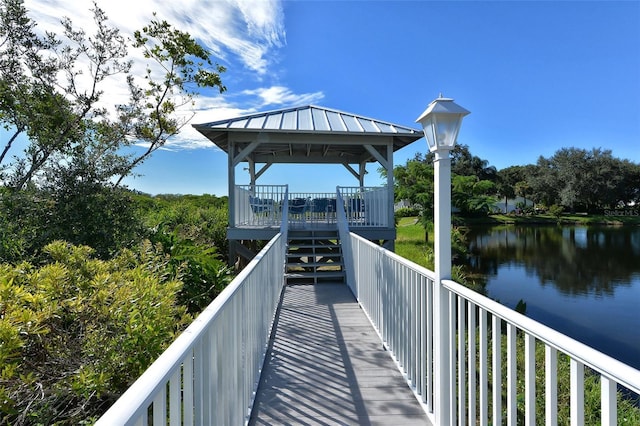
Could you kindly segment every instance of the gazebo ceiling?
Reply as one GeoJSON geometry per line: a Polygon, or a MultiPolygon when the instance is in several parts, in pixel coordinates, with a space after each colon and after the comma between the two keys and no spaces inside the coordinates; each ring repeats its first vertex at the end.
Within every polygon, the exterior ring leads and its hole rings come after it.
{"type": "Polygon", "coordinates": [[[309,105],[300,107],[265,112],[214,122],[192,125],[201,133],[221,149],[229,154],[229,147],[233,144],[235,148],[234,157],[239,154],[246,153],[244,157],[258,163],[324,163],[355,164],[378,161],[376,157],[385,157],[388,144],[392,143],[394,152],[425,136],[420,130],[322,107],[309,105]],[[381,155],[375,155],[372,150],[376,151],[381,155]]]}

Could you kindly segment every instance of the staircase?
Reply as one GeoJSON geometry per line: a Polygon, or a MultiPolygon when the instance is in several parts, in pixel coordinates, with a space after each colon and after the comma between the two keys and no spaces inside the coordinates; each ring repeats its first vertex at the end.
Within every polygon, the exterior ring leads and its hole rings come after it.
{"type": "Polygon", "coordinates": [[[288,246],[286,260],[285,280],[287,285],[304,284],[339,283],[345,283],[345,275],[342,251],[337,230],[290,230],[288,236],[288,246]]]}

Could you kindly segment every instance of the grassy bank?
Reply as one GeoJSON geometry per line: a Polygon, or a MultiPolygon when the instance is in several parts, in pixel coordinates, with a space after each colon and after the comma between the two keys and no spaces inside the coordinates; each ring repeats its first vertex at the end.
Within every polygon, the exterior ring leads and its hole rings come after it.
{"type": "Polygon", "coordinates": [[[549,214],[529,215],[517,215],[495,214],[493,215],[478,217],[454,217],[455,222],[466,225],[483,224],[490,225],[494,224],[549,225],[557,224],[564,225],[607,225],[620,226],[625,225],[636,226],[640,226],[640,216],[615,216],[599,215],[577,214],[563,214],[559,218],[549,214]]]}
{"type": "Polygon", "coordinates": [[[397,254],[422,266],[432,270],[434,266],[433,259],[433,234],[425,238],[426,232],[416,217],[406,217],[399,220],[397,227],[397,233],[395,245],[395,250],[397,254]],[[427,243],[426,238],[428,239],[429,243],[427,243]]]}

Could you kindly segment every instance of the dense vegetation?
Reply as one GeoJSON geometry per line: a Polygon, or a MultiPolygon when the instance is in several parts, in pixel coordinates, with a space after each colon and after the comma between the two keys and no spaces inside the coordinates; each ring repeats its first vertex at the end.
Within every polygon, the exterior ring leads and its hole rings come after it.
{"type": "Polygon", "coordinates": [[[127,40],[94,3],[94,28],[77,28],[66,18],[61,20],[60,31],[42,35],[28,15],[22,0],[0,0],[0,123],[7,136],[0,147],[0,424],[85,424],[96,418],[138,377],[184,328],[231,280],[231,270],[222,259],[226,251],[227,199],[210,196],[150,196],[134,193],[121,185],[122,180],[189,121],[188,108],[200,87],[224,91],[220,76],[224,68],[213,63],[208,52],[187,34],[156,18],[127,40]],[[105,93],[116,85],[129,95],[108,106],[105,93]],[[143,70],[134,70],[133,57],[144,57],[143,70]]]}
{"type": "Polygon", "coordinates": [[[129,386],[174,339],[177,334],[230,282],[232,269],[221,259],[226,250],[227,199],[211,196],[150,196],[122,192],[116,197],[117,205],[126,205],[121,216],[105,214],[112,209],[110,198],[103,198],[101,208],[85,211],[83,216],[65,223],[63,210],[34,208],[38,203],[54,207],[56,203],[46,192],[2,193],[0,204],[0,218],[20,218],[19,223],[11,219],[1,222],[3,249],[0,260],[0,424],[76,424],[97,417],[129,386]],[[125,221],[128,233],[115,244],[109,230],[116,230],[125,221]],[[85,243],[99,241],[100,234],[107,237],[99,246],[105,249],[102,254],[85,243]],[[62,235],[76,244],[58,240],[62,235]],[[76,232],[77,228],[93,232],[76,232]]]}
{"type": "MultiPolygon", "coordinates": [[[[613,157],[612,151],[597,149],[587,150],[575,148],[562,148],[549,158],[540,157],[535,165],[513,166],[500,170],[488,165],[487,161],[471,154],[467,146],[458,144],[452,152],[452,201],[460,216],[484,216],[499,211],[510,213],[499,207],[501,202],[518,197],[522,199],[519,210],[522,214],[545,211],[558,217],[564,212],[603,213],[607,210],[621,209],[640,204],[640,164],[613,157]]],[[[396,201],[406,200],[423,208],[424,220],[429,222],[433,215],[433,158],[431,154],[424,157],[418,153],[414,158],[394,169],[396,201]]]]}

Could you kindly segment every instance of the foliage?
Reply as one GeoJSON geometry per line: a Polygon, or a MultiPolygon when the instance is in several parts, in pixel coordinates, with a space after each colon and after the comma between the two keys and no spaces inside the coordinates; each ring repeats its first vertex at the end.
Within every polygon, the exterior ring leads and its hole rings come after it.
{"type": "Polygon", "coordinates": [[[31,188],[20,191],[11,190],[4,188],[0,190],[0,261],[11,262],[36,259],[45,245],[55,240],[64,240],[71,243],[91,246],[99,257],[105,259],[122,248],[132,247],[140,241],[143,234],[142,223],[136,212],[131,193],[125,190],[78,179],[72,179],[60,187],[56,185],[42,189],[31,188]]]}
{"type": "Polygon", "coordinates": [[[182,286],[169,264],[169,259],[147,241],[136,251],[125,250],[110,261],[93,259],[91,248],[56,242],[45,247],[51,261],[39,267],[28,263],[0,266],[0,422],[4,424],[77,424],[100,413],[143,372],[171,341],[188,321],[184,308],[176,304],[177,295],[182,286]]]}
{"type": "Polygon", "coordinates": [[[146,152],[131,160],[122,172],[116,184],[120,184],[122,180],[134,168],[155,151],[164,145],[168,138],[178,133],[183,126],[187,124],[194,114],[187,119],[181,118],[176,113],[181,106],[189,105],[197,94],[196,88],[218,88],[220,93],[226,91],[220,75],[226,71],[225,67],[212,63],[210,53],[187,33],[175,29],[167,22],[154,19],[149,24],[134,34],[134,48],[142,49],[144,57],[160,68],[163,72],[159,78],[155,78],[151,65],[147,65],[145,79],[147,84],[145,88],[138,86],[130,74],[127,81],[130,91],[130,104],[119,107],[120,122],[124,123],[133,140],[144,141],[147,145],[146,152]]]}
{"type": "Polygon", "coordinates": [[[394,214],[395,214],[396,219],[404,217],[415,217],[419,215],[421,211],[422,210],[416,207],[404,207],[396,210],[394,214]]]}
{"type": "MultiPolygon", "coordinates": [[[[55,164],[54,156],[58,154],[70,155],[76,144],[81,142],[85,136],[106,125],[107,111],[98,105],[103,93],[99,88],[111,76],[128,72],[130,64],[124,60],[126,53],[125,40],[116,29],[108,28],[105,14],[97,6],[93,9],[96,32],[92,37],[87,37],[84,31],[74,29],[68,18],[61,21],[62,31],[61,35],[48,34],[46,38],[37,37],[35,30],[36,24],[29,19],[21,0],[3,0],[0,7],[1,19],[9,25],[0,31],[0,37],[3,41],[0,45],[0,80],[3,87],[0,118],[6,129],[14,131],[10,144],[20,133],[26,133],[30,141],[24,153],[10,167],[12,173],[8,180],[13,188],[22,189],[48,164],[55,164]],[[19,22],[26,26],[23,31],[15,32],[9,31],[19,22]],[[21,56],[10,55],[11,52],[23,52],[21,56]],[[82,79],[90,80],[88,85],[81,84],[82,79]]],[[[7,153],[11,147],[8,143],[2,152],[7,153]]]]}
{"type": "Polygon", "coordinates": [[[128,191],[87,181],[78,181],[69,184],[51,188],[51,208],[48,213],[50,221],[47,227],[53,239],[65,240],[69,243],[87,245],[93,248],[100,258],[106,259],[123,247],[131,247],[138,243],[143,232],[140,218],[136,215],[134,204],[128,191]]]}
{"type": "Polygon", "coordinates": [[[640,165],[613,157],[610,150],[595,149],[589,150],[574,148],[562,148],[549,158],[540,157],[536,164],[501,170],[499,174],[509,180],[516,171],[519,179],[515,182],[511,179],[509,184],[513,186],[517,195],[531,199],[535,202],[546,205],[560,205],[571,211],[581,210],[593,213],[618,206],[631,205],[640,201],[640,165]]]}
{"type": "Polygon", "coordinates": [[[226,232],[228,224],[228,197],[219,197],[206,194],[197,196],[193,195],[160,195],[152,197],[145,195],[136,195],[136,202],[139,207],[140,214],[144,219],[144,226],[151,231],[149,235],[153,240],[155,234],[169,231],[175,232],[178,238],[192,241],[196,244],[205,247],[215,247],[218,254],[228,253],[228,242],[226,238],[226,232]]]}
{"type": "Polygon", "coordinates": [[[29,258],[39,249],[45,245],[41,243],[47,238],[41,227],[44,212],[48,211],[48,204],[39,198],[33,190],[27,190],[14,193],[0,186],[0,261],[16,263],[29,258]]]}
{"type": "Polygon", "coordinates": [[[17,190],[24,189],[29,183],[40,184],[53,178],[57,183],[68,182],[67,176],[81,177],[106,186],[116,180],[115,187],[137,166],[181,129],[191,119],[182,109],[191,105],[197,88],[218,88],[220,92],[224,91],[220,76],[225,67],[213,64],[209,52],[188,35],[164,21],[153,20],[135,35],[131,46],[118,29],[110,25],[106,13],[95,4],[92,10],[94,18],[93,35],[74,27],[69,18],[62,19],[60,33],[50,33],[43,37],[37,35],[36,23],[29,18],[22,0],[0,0],[0,93],[0,125],[13,133],[0,153],[1,179],[17,190]],[[130,93],[128,101],[118,105],[105,105],[104,91],[109,84],[119,84],[130,93]],[[128,48],[140,50],[147,62],[141,83],[133,71],[128,48]],[[25,134],[30,142],[24,152],[7,161],[14,142],[20,134],[25,134]],[[135,144],[148,147],[141,155],[135,156],[133,150],[127,150],[135,144]]]}
{"type": "Polygon", "coordinates": [[[423,159],[421,155],[417,154],[415,158],[406,162],[405,166],[396,166],[394,169],[395,201],[407,200],[412,204],[420,204],[426,212],[433,212],[433,193],[434,189],[433,185],[434,179],[433,168],[432,164],[423,159]]]}
{"type": "Polygon", "coordinates": [[[180,277],[184,285],[178,296],[178,303],[186,308],[189,313],[199,313],[228,285],[232,278],[232,269],[220,259],[215,246],[207,246],[199,244],[190,239],[182,239],[176,231],[169,232],[161,228],[153,234],[153,240],[159,243],[170,258],[169,265],[172,271],[180,277]]]}
{"type": "Polygon", "coordinates": [[[495,193],[495,184],[487,180],[481,180],[475,176],[468,176],[454,175],[452,178],[452,191],[451,195],[453,205],[459,209],[462,215],[481,214],[486,215],[492,211],[496,203],[496,199],[489,194],[495,193]]]}
{"type": "Polygon", "coordinates": [[[0,256],[4,264],[0,264],[0,365],[8,365],[0,381],[0,422],[18,424],[49,423],[76,424],[82,419],[98,415],[117,398],[173,338],[186,319],[183,314],[200,312],[231,280],[231,270],[219,256],[226,250],[227,198],[212,196],[149,196],[94,184],[78,179],[74,185],[63,185],[68,191],[55,187],[17,191],[0,189],[0,256]],[[97,250],[58,242],[47,245],[52,239],[63,237],[74,242],[92,244],[97,250]],[[37,331],[21,332],[29,321],[37,331]],[[145,233],[154,242],[140,242],[145,233]]]}
{"type": "Polygon", "coordinates": [[[226,229],[228,222],[227,198],[209,195],[193,196],[162,195],[153,197],[138,194],[137,201],[146,226],[149,230],[148,237],[155,243],[161,244],[165,253],[170,256],[170,265],[173,270],[179,272],[184,285],[179,295],[179,303],[187,307],[188,311],[192,313],[200,312],[225,288],[232,278],[232,270],[221,258],[228,250],[228,242],[226,238],[226,229]]]}
{"type": "Polygon", "coordinates": [[[564,209],[563,207],[556,204],[554,204],[550,206],[548,210],[551,215],[558,219],[560,218],[564,209]]]}
{"type": "Polygon", "coordinates": [[[489,165],[488,161],[474,155],[470,151],[468,146],[464,144],[456,144],[454,148],[451,152],[451,169],[452,175],[467,176],[475,176],[480,181],[489,181],[494,182],[498,179],[497,175],[497,171],[495,167],[489,165]]]}

